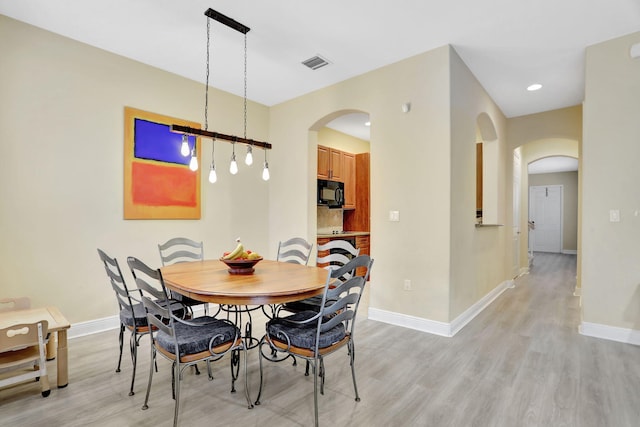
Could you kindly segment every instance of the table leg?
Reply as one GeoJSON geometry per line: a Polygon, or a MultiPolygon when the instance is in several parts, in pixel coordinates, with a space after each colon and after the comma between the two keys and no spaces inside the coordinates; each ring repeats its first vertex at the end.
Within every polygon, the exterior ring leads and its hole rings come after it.
{"type": "Polygon", "coordinates": [[[51,332],[49,335],[49,339],[46,345],[46,360],[50,361],[55,359],[57,354],[56,336],[57,336],[56,332],[51,332]]]}
{"type": "Polygon", "coordinates": [[[68,386],[68,360],[67,337],[67,330],[58,330],[57,363],[57,380],[58,388],[62,388],[68,386]]]}

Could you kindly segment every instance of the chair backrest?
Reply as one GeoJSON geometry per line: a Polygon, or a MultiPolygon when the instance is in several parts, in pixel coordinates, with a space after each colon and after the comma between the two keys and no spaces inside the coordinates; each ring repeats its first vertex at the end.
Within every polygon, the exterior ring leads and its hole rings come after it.
{"type": "Polygon", "coordinates": [[[112,258],[100,249],[97,249],[100,258],[103,263],[112,288],[115,293],[120,310],[124,310],[130,313],[131,318],[134,318],[134,310],[133,305],[140,302],[141,295],[140,291],[136,292],[134,290],[134,296],[130,293],[123,276],[117,260],[118,259],[112,258]]]}
{"type": "Polygon", "coordinates": [[[50,394],[50,388],[46,363],[45,338],[48,332],[48,323],[45,319],[37,322],[17,324],[0,329],[0,370],[3,374],[0,378],[0,388],[13,384],[22,383],[31,378],[39,379],[41,385],[43,398],[50,394]],[[24,369],[27,363],[32,364],[32,369],[24,369]]]}
{"type": "Polygon", "coordinates": [[[341,322],[345,324],[345,329],[351,334],[353,334],[354,323],[361,297],[366,281],[369,276],[373,261],[368,255],[362,255],[354,258],[342,267],[329,273],[322,299],[320,312],[321,314],[318,319],[318,328],[317,341],[319,338],[319,334],[332,328],[341,322]],[[332,276],[339,277],[345,277],[348,272],[349,278],[342,282],[332,280],[332,276]],[[361,276],[356,273],[357,269],[364,272],[361,276]]]}
{"type": "Polygon", "coordinates": [[[277,256],[276,260],[279,261],[307,265],[311,252],[313,244],[309,243],[305,239],[298,237],[293,238],[279,242],[277,256]]]}
{"type": "MultiPolygon", "coordinates": [[[[318,256],[316,261],[318,265],[330,270],[334,270],[347,264],[352,259],[359,256],[360,249],[353,246],[349,241],[338,239],[334,239],[317,247],[318,254],[328,250],[328,254],[323,256],[318,256]],[[349,253],[348,257],[345,253],[349,253]]],[[[347,274],[343,278],[348,279],[352,275],[347,274]]]]}
{"type": "Polygon", "coordinates": [[[204,259],[203,241],[198,242],[184,237],[177,237],[169,240],[163,244],[158,244],[158,247],[162,264],[162,266],[183,262],[202,260],[204,259]]]}
{"type": "Polygon", "coordinates": [[[3,312],[21,310],[30,309],[31,307],[30,299],[27,297],[14,297],[12,298],[0,298],[0,312],[3,312]]]}
{"type": "Polygon", "coordinates": [[[26,347],[44,346],[44,339],[48,331],[48,323],[45,319],[38,322],[12,325],[6,328],[0,329],[0,353],[22,349],[26,347]]]}
{"type": "Polygon", "coordinates": [[[172,310],[172,304],[160,270],[151,268],[135,257],[128,257],[127,262],[135,280],[137,288],[142,292],[142,302],[147,312],[147,320],[149,324],[174,337],[172,310]]]}

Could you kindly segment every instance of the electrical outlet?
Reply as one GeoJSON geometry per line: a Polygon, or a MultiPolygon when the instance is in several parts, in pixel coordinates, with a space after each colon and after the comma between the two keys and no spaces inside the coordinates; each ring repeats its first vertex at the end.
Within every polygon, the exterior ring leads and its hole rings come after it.
{"type": "Polygon", "coordinates": [[[412,289],[411,280],[407,279],[405,279],[404,282],[404,290],[407,291],[411,291],[412,289]]]}

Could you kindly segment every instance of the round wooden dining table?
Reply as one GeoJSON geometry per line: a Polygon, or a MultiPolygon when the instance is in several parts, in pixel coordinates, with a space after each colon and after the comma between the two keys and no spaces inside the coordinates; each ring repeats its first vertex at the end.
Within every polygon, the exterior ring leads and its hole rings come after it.
{"type": "Polygon", "coordinates": [[[230,274],[227,265],[219,260],[204,260],[174,264],[162,267],[161,272],[167,287],[174,291],[199,301],[231,305],[257,305],[278,304],[300,300],[321,294],[327,280],[328,272],[325,268],[268,260],[262,260],[255,265],[253,274],[230,274]]]}

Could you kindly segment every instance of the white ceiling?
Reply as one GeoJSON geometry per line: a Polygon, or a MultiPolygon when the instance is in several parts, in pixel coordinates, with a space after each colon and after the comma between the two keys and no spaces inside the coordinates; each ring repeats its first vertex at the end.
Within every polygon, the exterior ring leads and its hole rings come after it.
{"type": "Polygon", "coordinates": [[[539,174],[561,172],[578,171],[578,159],[564,156],[552,156],[535,161],[528,164],[528,174],[539,174]]]}
{"type": "MultiPolygon", "coordinates": [[[[539,0],[535,2],[508,0],[459,0],[455,1],[407,0],[396,2],[385,0],[326,0],[313,2],[296,0],[192,0],[188,1],[162,0],[0,0],[0,13],[86,43],[201,82],[205,80],[206,24],[204,11],[210,7],[250,27],[248,35],[248,99],[270,106],[400,60],[450,43],[508,118],[580,104],[583,99],[585,46],[640,30],[640,0],[539,0]],[[318,53],[332,63],[314,72],[300,63],[318,53]],[[524,89],[535,81],[544,85],[538,92],[528,92],[524,89]]],[[[243,95],[243,35],[212,20],[212,46],[211,85],[238,95],[243,95]]]]}

